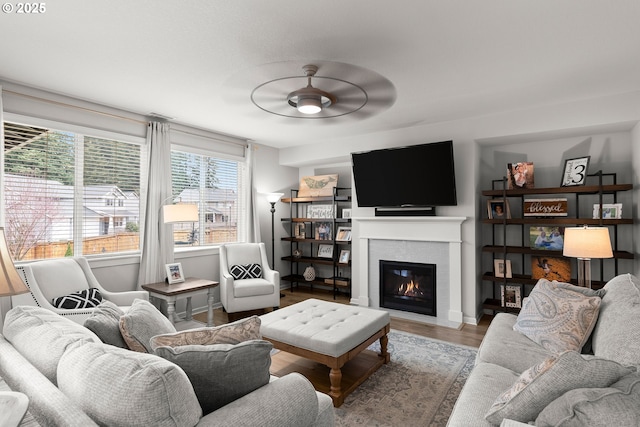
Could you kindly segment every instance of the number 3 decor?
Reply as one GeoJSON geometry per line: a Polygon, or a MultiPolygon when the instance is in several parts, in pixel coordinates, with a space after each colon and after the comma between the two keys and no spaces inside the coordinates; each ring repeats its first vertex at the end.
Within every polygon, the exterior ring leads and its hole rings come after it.
{"type": "Polygon", "coordinates": [[[562,187],[567,186],[577,186],[585,184],[588,171],[588,167],[590,156],[576,158],[567,160],[566,159],[561,184],[562,187]]]}

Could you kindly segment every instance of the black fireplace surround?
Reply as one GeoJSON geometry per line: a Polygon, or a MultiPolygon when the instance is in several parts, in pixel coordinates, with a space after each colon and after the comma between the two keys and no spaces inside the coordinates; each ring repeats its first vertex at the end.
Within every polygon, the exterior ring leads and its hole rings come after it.
{"type": "Polygon", "coordinates": [[[380,306],[386,308],[417,313],[425,315],[436,316],[436,265],[401,261],[380,260],[380,306]]]}

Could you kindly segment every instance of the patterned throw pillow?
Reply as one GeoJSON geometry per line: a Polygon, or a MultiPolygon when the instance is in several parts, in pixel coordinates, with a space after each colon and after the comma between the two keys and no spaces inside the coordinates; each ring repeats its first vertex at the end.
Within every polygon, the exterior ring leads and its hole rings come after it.
{"type": "Polygon", "coordinates": [[[592,358],[584,358],[578,353],[574,351],[568,351],[547,359],[522,373],[514,385],[497,398],[485,416],[485,420],[498,425],[506,418],[526,423],[535,420],[538,415],[545,407],[568,391],[574,389],[608,387],[624,376],[634,372],[635,368],[623,366],[615,362],[604,359],[592,358]]]}
{"type": "Polygon", "coordinates": [[[522,308],[512,329],[523,334],[549,351],[555,353],[559,353],[569,350],[580,351],[590,335],[596,323],[602,299],[598,296],[585,295],[559,283],[540,280],[533,289],[528,297],[524,299],[522,308]]]}
{"type": "Polygon", "coordinates": [[[67,295],[55,298],[52,301],[52,305],[57,308],[64,309],[73,309],[92,308],[98,306],[102,300],[102,296],[97,288],[91,288],[71,293],[67,295]]]}
{"type": "Polygon", "coordinates": [[[135,351],[152,353],[153,351],[150,345],[150,341],[153,336],[163,334],[172,333],[176,332],[174,325],[154,306],[148,301],[140,299],[135,299],[132,305],[126,313],[120,317],[119,326],[121,334],[129,349],[135,351]]]}
{"type": "Polygon", "coordinates": [[[235,280],[239,280],[257,278],[262,278],[262,269],[260,264],[248,264],[246,265],[233,265],[229,270],[230,273],[235,280]]]}
{"type": "Polygon", "coordinates": [[[261,319],[255,315],[250,317],[216,327],[206,327],[187,330],[173,333],[158,335],[151,338],[150,345],[153,350],[160,346],[177,347],[188,345],[238,344],[245,341],[262,339],[260,331],[261,319]]]}

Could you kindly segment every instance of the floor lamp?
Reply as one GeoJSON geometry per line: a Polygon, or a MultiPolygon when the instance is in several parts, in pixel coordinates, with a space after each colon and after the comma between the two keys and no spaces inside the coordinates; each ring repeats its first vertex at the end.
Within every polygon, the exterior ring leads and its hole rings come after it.
{"type": "MultiPolygon", "coordinates": [[[[271,206],[270,213],[271,211],[271,225],[272,243],[271,247],[272,251],[272,267],[275,271],[275,213],[276,209],[275,208],[275,204],[280,200],[284,193],[267,193],[266,197],[271,206]]],[[[281,298],[285,296],[283,293],[279,293],[281,298]]]]}
{"type": "Polygon", "coordinates": [[[585,227],[569,227],[565,228],[563,253],[564,256],[577,258],[578,264],[578,285],[581,286],[591,288],[591,267],[590,260],[593,258],[599,259],[613,257],[612,248],[608,228],[604,227],[585,227]]]}

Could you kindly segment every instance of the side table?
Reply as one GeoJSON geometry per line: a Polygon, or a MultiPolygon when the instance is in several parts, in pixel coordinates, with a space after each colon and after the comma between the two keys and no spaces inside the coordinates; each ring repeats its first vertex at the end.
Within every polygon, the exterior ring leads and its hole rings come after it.
{"type": "Polygon", "coordinates": [[[185,298],[187,299],[185,320],[192,320],[192,310],[191,297],[205,293],[208,295],[207,302],[208,306],[207,319],[207,326],[213,326],[213,289],[220,284],[216,281],[194,278],[186,278],[183,283],[170,284],[163,282],[142,285],[143,289],[149,292],[150,296],[163,300],[167,302],[167,314],[170,321],[174,324],[176,319],[175,308],[175,304],[178,299],[185,298]]]}
{"type": "Polygon", "coordinates": [[[2,391],[0,394],[0,425],[6,427],[16,427],[21,423],[28,408],[29,400],[25,394],[11,391],[2,391]]]}

